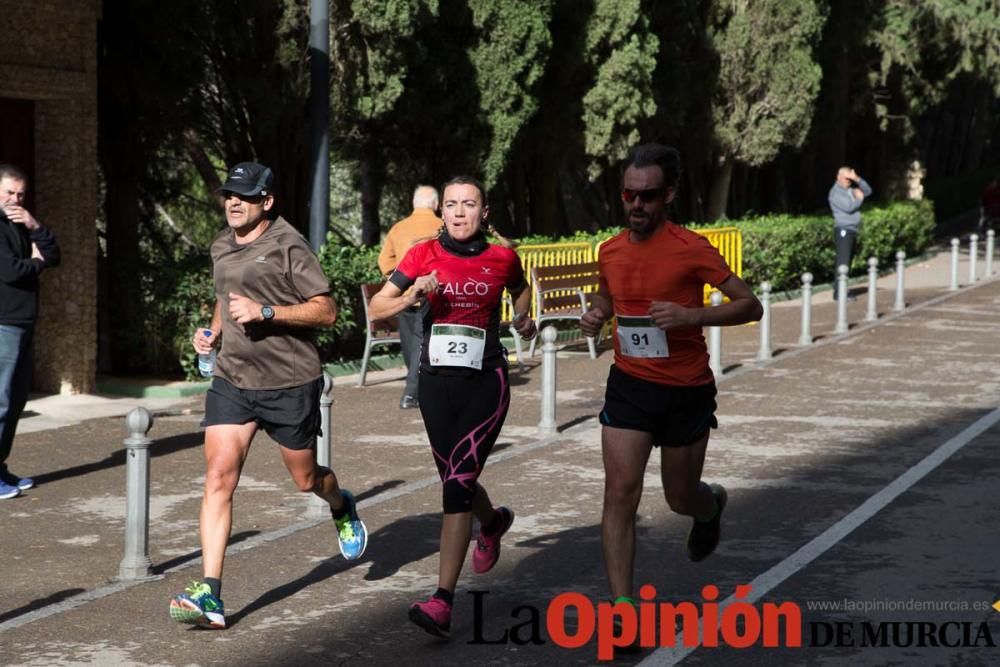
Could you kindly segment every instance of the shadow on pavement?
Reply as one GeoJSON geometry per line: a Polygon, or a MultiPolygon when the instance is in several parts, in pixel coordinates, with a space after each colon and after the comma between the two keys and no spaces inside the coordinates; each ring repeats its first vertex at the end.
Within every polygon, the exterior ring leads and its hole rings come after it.
{"type": "Polygon", "coordinates": [[[231,616],[227,616],[227,626],[232,627],[246,617],[295,594],[306,588],[359,565],[370,565],[365,580],[374,581],[394,575],[405,565],[422,559],[438,551],[438,533],[440,525],[440,515],[435,513],[409,516],[387,525],[369,536],[369,547],[362,560],[349,562],[340,557],[332,557],[322,562],[305,575],[265,593],[231,616]],[[427,539],[414,539],[415,536],[426,535],[427,539]]]}
{"type": "MultiPolygon", "coordinates": [[[[201,556],[201,550],[199,549],[153,566],[152,570],[154,574],[162,574],[185,563],[196,559],[201,556]]],[[[238,533],[229,539],[228,546],[234,545],[260,534],[259,530],[251,530],[238,533]]]]}
{"type": "Polygon", "coordinates": [[[406,482],[403,480],[389,480],[373,487],[365,491],[355,495],[355,499],[359,502],[379,495],[396,487],[403,485],[406,482]]]}
{"type": "Polygon", "coordinates": [[[34,600],[25,605],[0,614],[0,624],[17,617],[38,609],[54,604],[56,604],[86,591],[82,588],[72,588],[53,593],[46,597],[34,600]]]}
{"type": "MultiPolygon", "coordinates": [[[[84,464],[49,473],[33,476],[36,484],[41,485],[124,465],[125,461],[125,450],[123,444],[121,448],[99,461],[84,464]]],[[[192,447],[200,447],[204,440],[203,433],[199,431],[194,433],[186,433],[154,441],[150,448],[151,457],[165,456],[192,447]]]]}

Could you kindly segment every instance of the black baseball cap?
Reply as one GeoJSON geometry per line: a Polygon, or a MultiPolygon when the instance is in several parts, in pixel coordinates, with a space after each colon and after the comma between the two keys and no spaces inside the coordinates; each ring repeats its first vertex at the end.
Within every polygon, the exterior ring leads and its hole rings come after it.
{"type": "Polygon", "coordinates": [[[255,162],[243,162],[234,166],[228,173],[227,180],[217,191],[222,192],[231,192],[239,195],[248,196],[267,195],[272,193],[274,176],[270,168],[255,162]]]}

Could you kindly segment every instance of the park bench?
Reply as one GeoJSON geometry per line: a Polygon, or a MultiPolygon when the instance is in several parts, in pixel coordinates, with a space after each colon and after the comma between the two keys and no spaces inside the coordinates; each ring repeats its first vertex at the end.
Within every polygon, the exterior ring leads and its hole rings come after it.
{"type": "MultiPolygon", "coordinates": [[[[534,293],[534,318],[539,331],[545,321],[564,319],[579,321],[584,312],[588,311],[590,295],[598,290],[599,272],[597,261],[555,266],[535,266],[530,269],[532,286],[534,293]]],[[[586,337],[591,358],[595,360],[597,340],[593,337],[586,337]]],[[[529,356],[534,356],[537,335],[530,343],[529,356]]]]}
{"type": "Polygon", "coordinates": [[[379,282],[377,283],[365,283],[360,286],[364,308],[366,327],[366,336],[365,349],[362,361],[358,386],[364,386],[372,349],[377,346],[395,344],[401,344],[397,318],[393,317],[382,320],[373,321],[370,316],[369,311],[370,302],[373,296],[379,292],[385,283],[379,282]]]}

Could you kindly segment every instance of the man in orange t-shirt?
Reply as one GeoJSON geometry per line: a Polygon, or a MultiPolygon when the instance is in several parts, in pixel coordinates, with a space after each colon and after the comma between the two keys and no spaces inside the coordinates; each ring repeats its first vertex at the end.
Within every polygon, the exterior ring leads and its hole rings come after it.
{"type": "MultiPolygon", "coordinates": [[[[433,186],[420,185],[414,190],[412,214],[393,225],[386,236],[378,257],[379,269],[388,279],[412,247],[427,240],[437,237],[445,222],[436,215],[439,203],[438,192],[433,186]]],[[[400,402],[400,409],[418,408],[418,388],[421,344],[423,340],[423,322],[429,310],[425,300],[400,312],[397,317],[402,354],[407,371],[404,389],[400,402]]]]}
{"type": "Polygon", "coordinates": [[[730,270],[722,256],[705,238],[674,224],[669,216],[681,169],[679,153],[673,148],[647,143],[630,151],[623,178],[622,199],[628,227],[600,247],[600,286],[579,326],[587,336],[596,336],[606,320],[615,315],[615,363],[610,369],[604,407],[600,413],[605,480],[602,532],[603,554],[614,602],[636,602],[632,599],[635,546],[635,516],[641,496],[644,472],[653,446],[660,446],[662,482],[667,503],[673,511],[695,519],[687,541],[688,557],[697,562],[711,554],[719,542],[721,513],[728,499],[724,487],[700,481],[710,429],[717,426],[714,380],[701,327],[735,325],[760,319],[762,307],[748,286],[730,270]],[[703,308],[703,284],[717,286],[730,301],[716,308],[703,308]]]}

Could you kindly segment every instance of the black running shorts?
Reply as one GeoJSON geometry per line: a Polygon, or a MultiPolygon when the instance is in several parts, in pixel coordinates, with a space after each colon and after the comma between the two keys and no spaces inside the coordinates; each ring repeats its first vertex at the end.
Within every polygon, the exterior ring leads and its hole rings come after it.
{"type": "Polygon", "coordinates": [[[271,390],[247,390],[241,389],[221,378],[215,377],[206,396],[205,417],[200,426],[206,427],[216,425],[237,425],[255,422],[274,440],[288,449],[301,450],[313,448],[321,429],[319,402],[323,385],[322,377],[300,386],[271,390]]]}
{"type": "Polygon", "coordinates": [[[695,386],[667,386],[634,377],[611,365],[606,389],[605,404],[600,414],[600,422],[606,426],[652,433],[654,446],[679,447],[688,446],[699,440],[709,428],[715,428],[719,425],[714,414],[716,407],[715,397],[717,392],[715,383],[695,386]]]}

